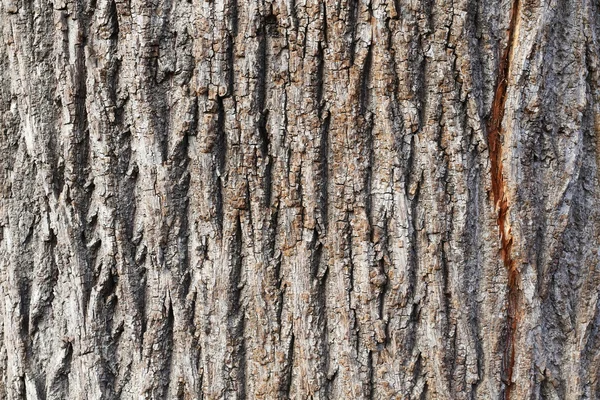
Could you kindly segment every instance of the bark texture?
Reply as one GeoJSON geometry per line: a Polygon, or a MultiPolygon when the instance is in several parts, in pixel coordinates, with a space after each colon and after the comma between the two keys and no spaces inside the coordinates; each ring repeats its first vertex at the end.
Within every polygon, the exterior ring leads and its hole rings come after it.
{"type": "Polygon", "coordinates": [[[600,2],[585,0],[2,0],[0,4],[0,399],[600,399],[600,2]]]}

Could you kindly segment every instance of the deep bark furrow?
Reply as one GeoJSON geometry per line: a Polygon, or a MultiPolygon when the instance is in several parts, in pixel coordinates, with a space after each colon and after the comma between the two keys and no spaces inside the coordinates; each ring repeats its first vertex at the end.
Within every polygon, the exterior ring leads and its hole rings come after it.
{"type": "Polygon", "coordinates": [[[507,304],[508,324],[506,330],[506,340],[503,366],[504,370],[502,374],[507,384],[504,394],[504,398],[509,400],[513,384],[512,380],[516,349],[514,336],[518,325],[519,313],[519,289],[520,279],[518,266],[512,255],[513,238],[511,234],[510,224],[507,220],[509,206],[507,195],[505,191],[506,184],[503,172],[502,126],[506,101],[506,97],[510,76],[512,51],[517,39],[516,34],[516,27],[518,23],[520,0],[514,0],[511,5],[506,45],[499,62],[496,88],[487,125],[490,162],[491,181],[494,205],[498,214],[497,221],[501,245],[500,254],[507,272],[508,297],[507,304]]]}

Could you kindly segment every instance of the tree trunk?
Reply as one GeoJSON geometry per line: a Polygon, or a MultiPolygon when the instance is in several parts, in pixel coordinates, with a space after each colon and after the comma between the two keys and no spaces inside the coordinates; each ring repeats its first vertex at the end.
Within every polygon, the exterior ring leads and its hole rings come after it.
{"type": "Polygon", "coordinates": [[[0,399],[599,399],[600,393],[600,3],[580,0],[431,0],[261,1],[219,0],[1,0],[0,21],[0,399]]]}

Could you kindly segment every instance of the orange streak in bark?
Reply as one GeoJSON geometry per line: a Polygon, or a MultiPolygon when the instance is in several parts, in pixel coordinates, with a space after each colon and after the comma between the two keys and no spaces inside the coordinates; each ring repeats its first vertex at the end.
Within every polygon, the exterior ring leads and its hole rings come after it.
{"type": "Polygon", "coordinates": [[[500,61],[497,82],[490,116],[487,124],[489,149],[491,165],[491,179],[494,202],[498,214],[497,221],[500,233],[501,245],[501,254],[508,276],[508,331],[503,366],[503,373],[507,378],[507,387],[505,393],[505,399],[509,400],[512,387],[512,378],[515,359],[515,347],[514,340],[518,317],[518,290],[519,272],[511,255],[513,240],[510,227],[506,221],[508,210],[508,201],[505,191],[506,184],[503,176],[502,153],[502,122],[504,114],[511,54],[515,38],[519,5],[519,0],[514,0],[511,9],[508,36],[508,42],[500,61]]]}

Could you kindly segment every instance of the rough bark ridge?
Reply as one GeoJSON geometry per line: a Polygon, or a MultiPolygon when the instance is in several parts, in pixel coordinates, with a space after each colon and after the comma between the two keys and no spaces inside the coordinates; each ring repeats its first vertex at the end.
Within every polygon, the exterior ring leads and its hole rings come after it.
{"type": "Polygon", "coordinates": [[[0,399],[30,399],[276,399],[598,399],[600,394],[600,8],[590,1],[394,0],[212,0],[1,0],[0,19],[0,399]]]}
{"type": "Polygon", "coordinates": [[[513,0],[511,8],[507,43],[499,63],[496,87],[487,126],[492,190],[494,202],[498,213],[497,221],[500,234],[501,247],[500,251],[507,273],[508,294],[507,305],[507,329],[504,360],[504,374],[507,384],[504,395],[505,399],[509,399],[513,383],[512,376],[515,359],[515,350],[514,337],[518,322],[519,271],[511,254],[513,240],[507,218],[509,205],[505,192],[506,184],[504,180],[502,162],[502,144],[501,137],[502,127],[512,52],[516,40],[515,33],[517,29],[519,6],[519,0],[513,0]]]}

